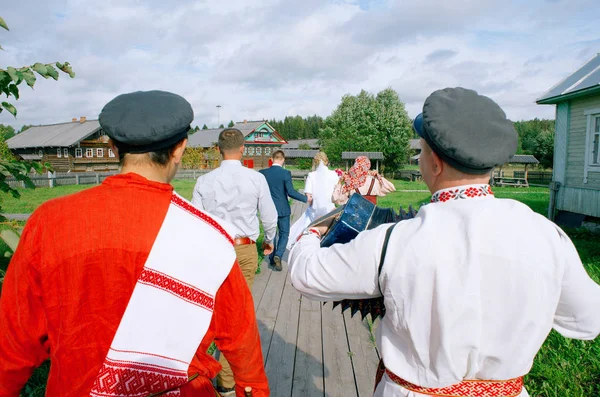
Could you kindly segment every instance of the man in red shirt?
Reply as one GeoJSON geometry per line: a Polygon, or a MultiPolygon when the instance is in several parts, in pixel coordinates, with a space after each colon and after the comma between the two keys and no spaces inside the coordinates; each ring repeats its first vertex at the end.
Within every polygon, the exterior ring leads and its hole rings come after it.
{"type": "Polygon", "coordinates": [[[158,91],[122,94],[107,104],[100,115],[100,125],[113,142],[121,160],[121,174],[106,178],[102,185],[68,196],[46,202],[35,211],[27,223],[18,248],[8,268],[0,301],[0,397],[17,396],[35,368],[49,358],[51,363],[47,389],[47,396],[146,396],[167,391],[169,396],[216,396],[211,381],[221,367],[206,351],[213,340],[227,356],[234,373],[237,396],[243,396],[244,387],[252,387],[255,397],[269,396],[252,298],[236,259],[230,227],[194,207],[174,192],[170,183],[181,162],[193,113],[190,104],[179,95],[158,91]]]}

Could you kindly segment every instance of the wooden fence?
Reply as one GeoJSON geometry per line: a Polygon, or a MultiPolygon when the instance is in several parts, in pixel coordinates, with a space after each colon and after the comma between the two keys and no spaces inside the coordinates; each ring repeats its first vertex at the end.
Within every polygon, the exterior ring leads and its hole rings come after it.
{"type": "MultiPolygon", "coordinates": [[[[119,173],[116,171],[110,172],[90,172],[62,173],[56,172],[53,174],[48,175],[48,173],[42,174],[29,174],[30,178],[36,187],[49,187],[71,185],[93,185],[102,183],[107,177],[119,173]]],[[[206,169],[198,170],[180,169],[175,176],[176,180],[187,179],[196,179],[201,175],[205,174],[211,171],[206,169]]],[[[10,177],[6,179],[7,183],[13,188],[20,187],[25,187],[23,182],[10,177]]],[[[309,171],[295,170],[292,173],[292,178],[297,179],[304,180],[309,171]]]]}

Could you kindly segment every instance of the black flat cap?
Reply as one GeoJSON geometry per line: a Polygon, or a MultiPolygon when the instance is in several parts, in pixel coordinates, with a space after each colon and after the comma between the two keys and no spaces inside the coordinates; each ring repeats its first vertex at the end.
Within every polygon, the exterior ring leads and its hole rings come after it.
{"type": "Polygon", "coordinates": [[[169,147],[187,136],[194,115],[191,105],[181,96],[163,91],[139,91],[135,92],[119,95],[104,106],[99,117],[99,123],[106,134],[117,143],[120,153],[142,153],[154,151],[169,147]]]}
{"type": "Polygon", "coordinates": [[[456,169],[468,174],[484,174],[490,171],[496,166],[504,164],[516,153],[518,138],[512,122],[506,118],[504,111],[493,100],[474,91],[458,87],[435,91],[425,101],[422,112],[414,121],[413,126],[415,130],[443,160],[456,169]]]}

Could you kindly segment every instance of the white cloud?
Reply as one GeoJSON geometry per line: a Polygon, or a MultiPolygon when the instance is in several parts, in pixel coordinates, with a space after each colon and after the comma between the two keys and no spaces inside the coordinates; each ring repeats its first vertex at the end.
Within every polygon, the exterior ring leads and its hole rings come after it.
{"type": "Polygon", "coordinates": [[[233,120],[284,117],[288,115],[329,115],[345,93],[357,94],[362,88],[374,93],[389,86],[397,90],[413,118],[419,111],[425,98],[436,89],[458,85],[474,89],[497,100],[511,119],[529,119],[535,117],[553,117],[553,107],[535,105],[536,98],[595,54],[600,46],[600,29],[594,16],[595,0],[531,1],[525,5],[494,0],[465,0],[458,2],[431,0],[417,2],[349,0],[272,0],[175,1],[107,0],[100,2],[85,0],[23,0],[1,13],[11,28],[11,32],[0,32],[0,43],[6,50],[2,54],[2,65],[17,66],[35,62],[70,61],[78,76],[73,80],[62,74],[58,82],[39,79],[34,92],[27,87],[21,89],[22,97],[17,103],[19,115],[17,121],[4,111],[0,116],[0,122],[15,125],[62,122],[78,116],[97,117],[104,104],[118,94],[135,90],[163,89],[181,94],[191,102],[196,114],[195,124],[213,126],[233,120]],[[222,105],[218,121],[216,107],[222,105]]]}

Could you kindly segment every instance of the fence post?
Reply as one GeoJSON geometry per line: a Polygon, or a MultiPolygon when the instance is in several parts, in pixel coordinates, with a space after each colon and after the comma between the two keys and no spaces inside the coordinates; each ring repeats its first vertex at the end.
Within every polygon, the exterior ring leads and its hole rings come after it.
{"type": "Polygon", "coordinates": [[[99,174],[97,173],[95,174],[96,178],[96,184],[100,184],[99,178],[99,174]]]}
{"type": "Polygon", "coordinates": [[[76,179],[76,185],[79,185],[80,183],[80,179],[79,175],[75,175],[76,179]]]}

